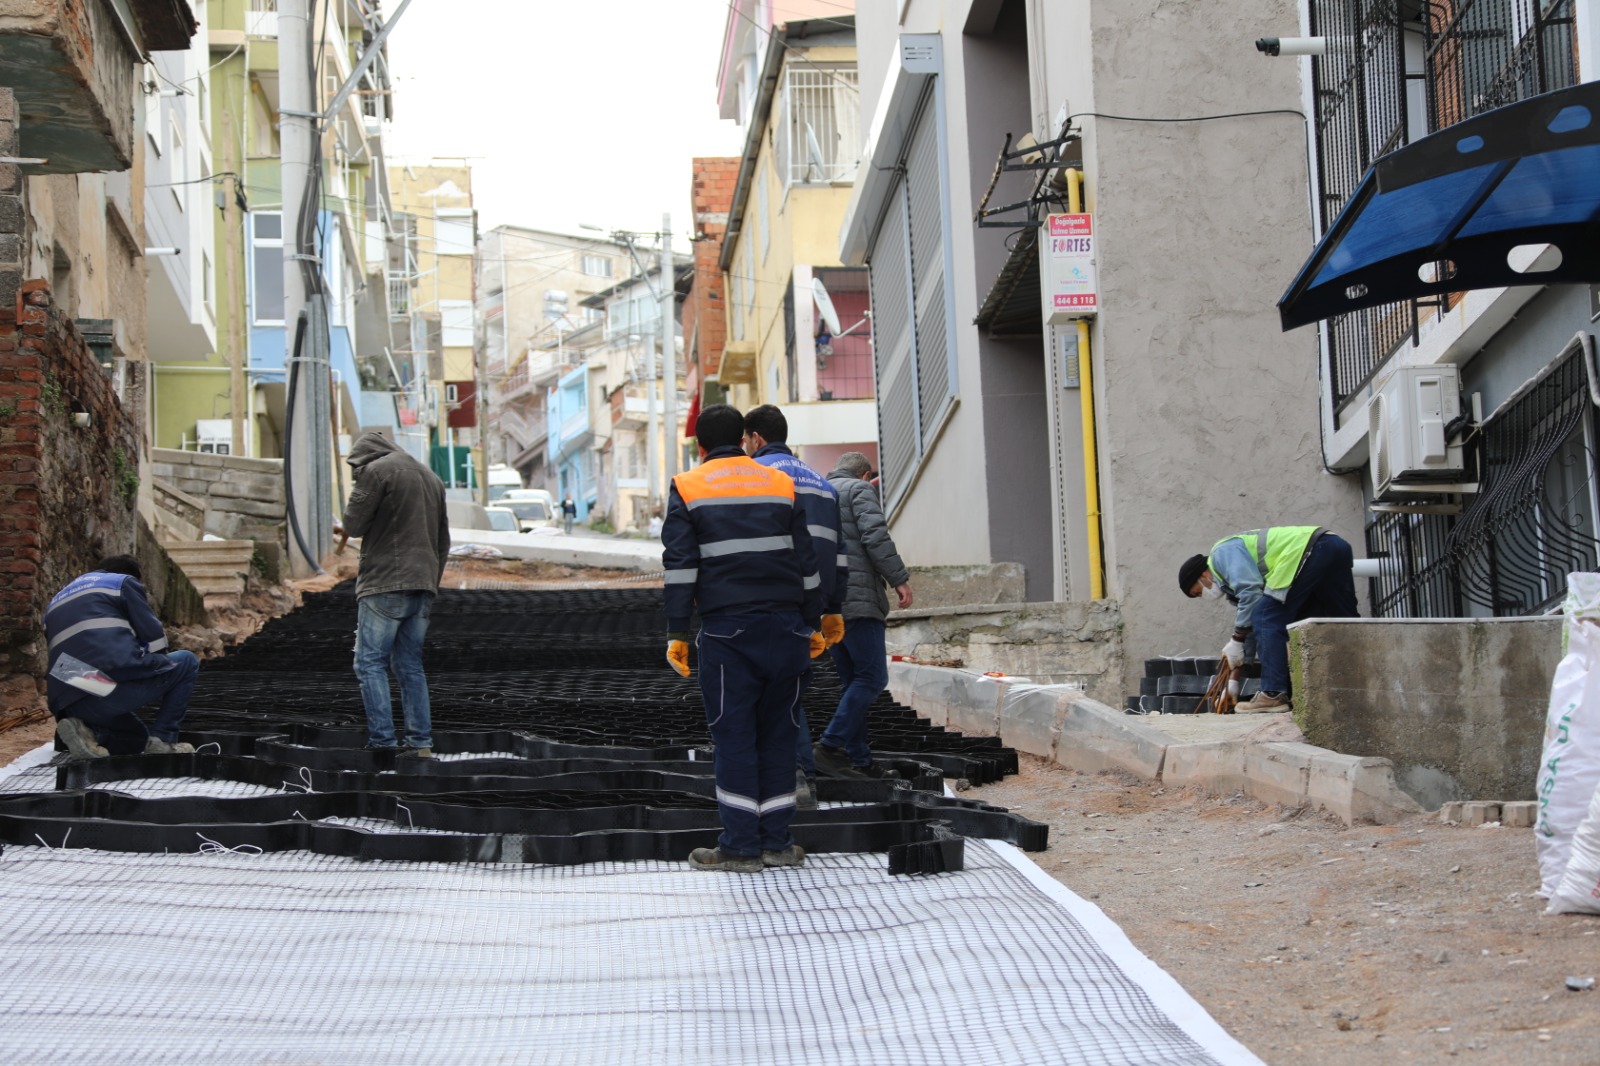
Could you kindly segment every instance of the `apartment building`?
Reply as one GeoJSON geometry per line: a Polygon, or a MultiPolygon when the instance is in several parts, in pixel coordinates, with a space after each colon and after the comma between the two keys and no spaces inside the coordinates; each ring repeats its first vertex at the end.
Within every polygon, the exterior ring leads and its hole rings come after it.
{"type": "Polygon", "coordinates": [[[1129,691],[1143,657],[1203,649],[1227,620],[1203,617],[1175,588],[1178,562],[1228,534],[1265,524],[1322,524],[1360,542],[1359,488],[1323,468],[1313,402],[1319,388],[1316,350],[1309,336],[1280,333],[1274,303],[1311,238],[1300,86],[1289,63],[1267,62],[1253,47],[1266,28],[1294,23],[1293,3],[1251,0],[1225,5],[1173,5],[1144,0],[1056,5],[1017,0],[910,0],[860,6],[856,25],[864,150],[840,237],[840,262],[870,268],[882,489],[896,543],[912,565],[1023,563],[1028,600],[1099,601],[1121,617],[1122,691],[1129,691]],[[1092,306],[1056,300],[1050,216],[1088,216],[1097,278],[1092,306]]]}
{"type": "MultiPolygon", "coordinates": [[[[1596,483],[1593,336],[1600,309],[1600,285],[1540,284],[1541,269],[1561,256],[1542,240],[1526,247],[1526,283],[1451,293],[1452,263],[1424,263],[1419,268],[1432,293],[1340,314],[1288,335],[1300,343],[1315,340],[1322,373],[1317,401],[1323,461],[1360,485],[1365,505],[1364,549],[1382,565],[1370,588],[1373,614],[1388,617],[1513,616],[1542,613],[1561,602],[1568,573],[1600,566],[1600,489],[1596,483]],[[1423,438],[1429,424],[1441,427],[1436,447],[1423,438]],[[1408,473],[1426,464],[1435,470],[1420,479],[1408,473]]],[[[1440,4],[1372,4],[1343,0],[1307,0],[1271,29],[1324,38],[1324,55],[1271,61],[1297,71],[1303,105],[1313,117],[1308,193],[1318,237],[1328,236],[1347,208],[1359,212],[1363,180],[1378,159],[1503,107],[1594,80],[1600,69],[1600,5],[1590,0],[1456,0],[1440,4]]],[[[1535,203],[1560,194],[1531,191],[1535,203]]]]}
{"type": "Polygon", "coordinates": [[[388,176],[394,233],[387,282],[393,353],[398,374],[399,428],[396,435],[419,458],[429,463],[449,488],[466,488],[477,484],[472,456],[478,442],[475,291],[476,278],[477,218],[472,199],[470,166],[437,160],[429,164],[390,165],[388,176]]]}
{"type": "Polygon", "coordinates": [[[727,333],[714,378],[731,402],[742,408],[771,402],[784,408],[790,427],[789,443],[803,460],[824,471],[845,451],[860,451],[877,460],[877,433],[867,270],[840,264],[836,238],[856,175],[861,135],[853,17],[833,6],[825,16],[788,19],[753,33],[750,13],[731,8],[725,33],[734,54],[745,53],[741,61],[723,66],[723,76],[739,80],[722,91],[743,125],[746,136],[718,258],[727,294],[727,333]]]}
{"type": "Polygon", "coordinates": [[[559,468],[548,460],[549,412],[546,402],[550,386],[582,360],[583,338],[568,342],[575,334],[604,320],[604,309],[584,302],[634,271],[627,247],[610,239],[507,225],[486,231],[480,240],[478,262],[477,315],[483,329],[485,374],[488,389],[487,434],[489,462],[517,468],[527,486],[558,491],[559,468]]]}

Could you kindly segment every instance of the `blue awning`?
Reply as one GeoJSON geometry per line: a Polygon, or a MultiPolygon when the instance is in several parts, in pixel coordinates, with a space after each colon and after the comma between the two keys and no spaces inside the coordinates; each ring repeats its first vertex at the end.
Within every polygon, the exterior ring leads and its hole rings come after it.
{"type": "Polygon", "coordinates": [[[1283,330],[1367,307],[1447,293],[1505,286],[1600,282],[1600,83],[1589,82],[1508,105],[1452,126],[1382,158],[1374,164],[1278,304],[1283,330]]]}

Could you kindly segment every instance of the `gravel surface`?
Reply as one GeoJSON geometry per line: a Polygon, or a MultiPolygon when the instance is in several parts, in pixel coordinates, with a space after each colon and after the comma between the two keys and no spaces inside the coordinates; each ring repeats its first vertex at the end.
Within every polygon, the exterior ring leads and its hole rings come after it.
{"type": "Polygon", "coordinates": [[[1025,755],[1021,775],[964,793],[1051,824],[1051,847],[1031,857],[1060,882],[1101,907],[1146,954],[1180,981],[1223,1026],[1269,1064],[1314,1063],[1385,1066],[1395,1061],[1594,1065],[1600,1062],[1600,991],[1569,992],[1565,978],[1600,976],[1600,916],[1545,916],[1531,829],[1453,827],[1423,815],[1397,825],[1344,827],[1337,819],[1236,798],[1208,798],[1192,790],[1174,792],[1119,774],[1082,775],[1025,755]]]}

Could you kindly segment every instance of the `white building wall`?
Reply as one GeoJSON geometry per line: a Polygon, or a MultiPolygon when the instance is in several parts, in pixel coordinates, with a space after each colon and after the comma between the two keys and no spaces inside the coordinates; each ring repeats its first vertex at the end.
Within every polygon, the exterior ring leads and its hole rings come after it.
{"type": "Polygon", "coordinates": [[[142,72],[143,148],[145,163],[144,215],[146,247],[155,249],[176,248],[177,255],[147,255],[150,355],[155,362],[195,362],[205,360],[216,351],[215,295],[211,283],[216,189],[210,140],[210,85],[205,4],[192,5],[201,24],[189,51],[152,53],[142,72]]]}

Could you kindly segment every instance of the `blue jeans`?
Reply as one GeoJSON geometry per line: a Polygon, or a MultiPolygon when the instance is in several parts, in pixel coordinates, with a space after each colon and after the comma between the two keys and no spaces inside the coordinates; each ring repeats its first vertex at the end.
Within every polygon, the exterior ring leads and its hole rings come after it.
{"type": "Polygon", "coordinates": [[[724,829],[718,844],[729,855],[754,856],[765,850],[782,850],[794,842],[789,828],[796,809],[795,738],[809,656],[810,629],[795,612],[720,616],[703,620],[697,640],[699,679],[715,753],[716,796],[724,829]]]}
{"type": "Polygon", "coordinates": [[[867,739],[867,712],[870,705],[887,686],[888,676],[884,622],[873,619],[847,619],[844,638],[830,650],[838,672],[842,693],[837,709],[821,739],[822,745],[846,751],[855,767],[867,767],[873,762],[867,739]]]}
{"type": "Polygon", "coordinates": [[[434,597],[432,593],[414,590],[373,594],[359,599],[354,662],[368,724],[368,748],[392,748],[397,746],[387,671],[392,667],[399,684],[408,747],[432,747],[430,701],[422,663],[422,651],[434,597]]]}
{"type": "Polygon", "coordinates": [[[58,717],[79,718],[94,730],[98,741],[115,755],[140,753],[151,735],[170,743],[179,740],[179,727],[185,715],[198,672],[198,659],[192,652],[178,650],[165,655],[171,667],[148,678],[118,682],[110,696],[84,698],[69,706],[58,717]],[[158,701],[159,705],[152,725],[147,729],[135,712],[146,705],[158,701]]]}
{"type": "Polygon", "coordinates": [[[1352,571],[1352,548],[1346,540],[1332,533],[1324,533],[1314,544],[1309,555],[1281,603],[1270,595],[1263,594],[1255,611],[1255,634],[1262,667],[1260,688],[1264,691],[1282,693],[1289,692],[1287,625],[1308,618],[1335,618],[1358,617],[1358,611],[1352,571]]]}

